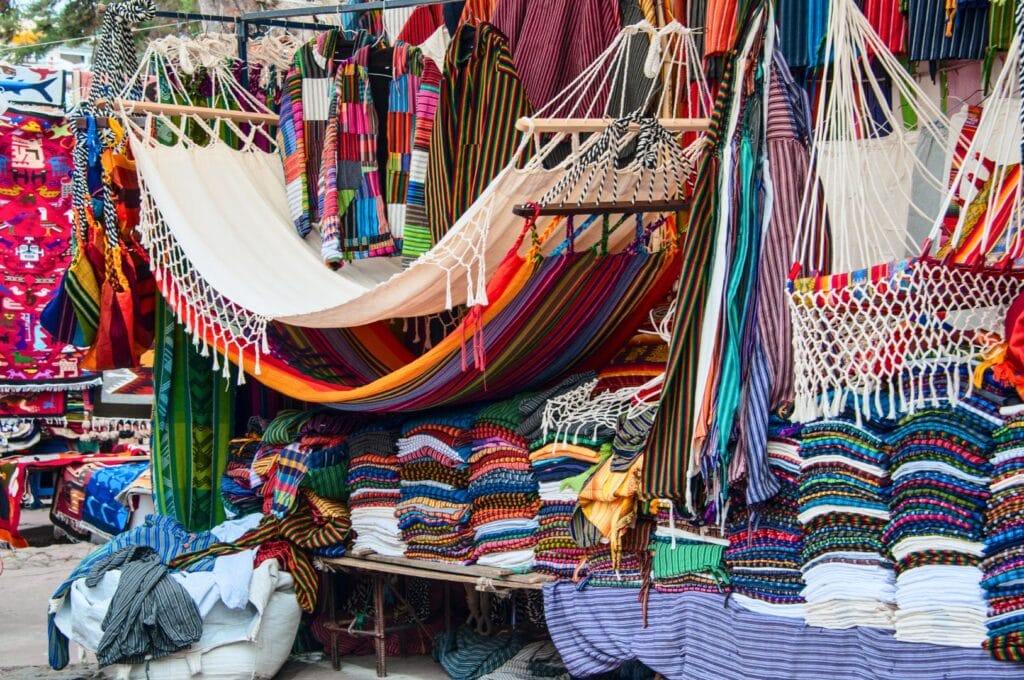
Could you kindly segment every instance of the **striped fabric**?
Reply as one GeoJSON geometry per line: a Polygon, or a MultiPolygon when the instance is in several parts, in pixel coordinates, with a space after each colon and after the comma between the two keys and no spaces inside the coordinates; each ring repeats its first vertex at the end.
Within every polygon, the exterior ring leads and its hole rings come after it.
{"type": "MultiPolygon", "coordinates": [[[[752,288],[756,280],[761,228],[761,201],[756,187],[761,181],[758,169],[762,166],[748,127],[741,131],[737,159],[737,175],[733,193],[728,199],[734,203],[734,246],[725,293],[725,315],[720,337],[718,380],[712,435],[718,444],[716,460],[723,470],[729,469],[728,480],[732,484],[745,472],[746,460],[742,455],[747,447],[743,444],[735,449],[731,445],[744,393],[743,379],[750,356],[743,346],[744,330],[751,313],[752,288]],[[738,455],[736,466],[729,466],[732,455],[738,455]]],[[[747,390],[767,388],[767,378],[762,374],[760,382],[748,375],[747,390]]],[[[728,492],[723,484],[718,501],[723,503],[728,492]]],[[[756,90],[750,100],[757,100],[756,90]]],[[[752,419],[761,415],[751,413],[752,419]]]]}
{"type": "Polygon", "coordinates": [[[484,190],[491,181],[510,160],[520,140],[515,124],[520,117],[531,115],[533,111],[520,81],[506,40],[497,29],[489,24],[464,25],[459,28],[447,53],[431,145],[427,184],[427,208],[432,234],[432,245],[438,241],[484,190]]]}
{"type": "Polygon", "coordinates": [[[276,467],[271,480],[273,498],[272,513],[279,518],[283,518],[293,510],[298,498],[300,484],[303,480],[309,468],[310,447],[304,445],[300,443],[293,443],[283,449],[278,456],[276,467]]]}
{"type": "Polygon", "coordinates": [[[338,532],[330,523],[317,525],[309,508],[301,508],[282,520],[272,517],[265,518],[258,527],[248,532],[232,543],[216,543],[178,556],[169,563],[171,568],[193,570],[195,565],[220,556],[234,554],[272,541],[285,540],[289,543],[292,564],[281,566],[290,571],[295,581],[296,597],[303,612],[313,612],[316,606],[318,579],[310,559],[305,551],[331,544],[341,543],[347,536],[347,527],[338,532]]]}
{"type": "MultiPolygon", "coordinates": [[[[260,382],[303,401],[331,402],[348,410],[387,412],[420,409],[487,398],[502,398],[556,378],[580,366],[600,366],[628,341],[652,307],[663,299],[679,272],[676,251],[648,254],[620,253],[601,257],[590,252],[547,258],[539,264],[515,258],[506,261],[487,287],[490,304],[477,319],[471,316],[417,362],[405,364],[371,383],[354,388],[303,374],[299,364],[289,359],[291,353],[309,349],[293,345],[271,346],[271,355],[262,356],[260,382]]],[[[365,338],[368,347],[389,337],[384,334],[365,338]]],[[[296,333],[292,340],[302,344],[305,333],[296,333]]]]}
{"type": "Polygon", "coordinates": [[[906,17],[901,8],[905,0],[863,0],[862,11],[878,35],[889,50],[896,54],[901,54],[906,51],[907,31],[906,17]]]}
{"type": "Polygon", "coordinates": [[[734,48],[734,43],[736,38],[737,20],[740,2],[736,0],[706,0],[705,19],[705,56],[722,55],[734,48]]]}
{"type": "MultiPolygon", "coordinates": [[[[620,23],[617,3],[609,0],[548,0],[541,2],[526,0],[501,0],[495,9],[491,21],[507,38],[519,78],[533,107],[539,110],[550,102],[596,60],[618,34],[620,23]]],[[[590,106],[595,93],[582,93],[575,106],[590,106]]],[[[605,101],[593,101],[593,111],[604,111],[605,101]]]]}
{"type": "Polygon", "coordinates": [[[989,2],[980,6],[974,3],[957,2],[953,11],[947,9],[948,4],[937,0],[908,0],[908,58],[913,61],[927,61],[957,59],[983,59],[988,42],[989,16],[989,2]]]}
{"type": "Polygon", "coordinates": [[[783,54],[790,66],[800,68],[818,65],[827,26],[828,12],[828,3],[817,0],[778,0],[777,7],[779,29],[779,43],[783,54]]]}
{"type": "Polygon", "coordinates": [[[412,154],[415,135],[416,117],[424,59],[416,47],[400,42],[393,47],[392,83],[390,87],[386,130],[387,164],[385,172],[384,198],[386,203],[388,220],[396,244],[400,247],[407,218],[407,210],[412,154]]]}
{"type": "Polygon", "coordinates": [[[768,404],[773,411],[794,400],[790,311],[785,292],[809,160],[810,107],[805,91],[792,80],[785,61],[778,53],[775,59],[769,100],[765,141],[771,191],[771,212],[767,229],[761,241],[761,256],[758,285],[758,325],[772,380],[768,404]]]}
{"type": "MultiPolygon", "coordinates": [[[[1016,20],[1016,31],[1018,40],[1024,46],[1024,2],[1017,0],[1015,16],[1016,20]]],[[[1024,94],[1024,65],[1019,68],[1019,84],[1020,92],[1024,94]]],[[[1024,127],[1024,100],[1022,103],[1020,117],[1022,127],[1024,127]]],[[[1024,161],[1024,139],[1022,139],[1021,152],[1022,163],[1024,161]]]]}
{"type": "MultiPolygon", "coordinates": [[[[750,505],[755,505],[773,498],[779,491],[781,486],[778,479],[770,469],[767,455],[769,414],[768,397],[770,389],[771,375],[764,344],[755,332],[748,360],[747,377],[739,417],[739,441],[736,447],[736,455],[745,457],[746,467],[746,502],[750,505]]],[[[757,318],[761,318],[759,308],[757,318]]]]}
{"type": "MultiPolygon", "coordinates": [[[[707,4],[705,0],[688,0],[686,10],[685,20],[680,22],[694,29],[703,29],[707,23],[707,4]]],[[[704,30],[698,30],[693,37],[698,54],[704,55],[706,51],[706,38],[704,30]]],[[[786,0],[778,0],[778,5],[777,12],[781,17],[781,4],[786,0]]]]}
{"type": "Polygon", "coordinates": [[[1012,40],[1015,30],[1014,10],[1017,3],[1013,0],[990,0],[989,21],[989,47],[991,51],[1004,51],[1008,49],[1012,40]]]}
{"type": "Polygon", "coordinates": [[[462,12],[460,19],[460,24],[476,24],[490,21],[493,14],[500,0],[466,0],[462,12]]]}
{"type": "Polygon", "coordinates": [[[426,206],[426,184],[429,164],[431,141],[443,74],[431,59],[424,59],[419,91],[416,96],[415,127],[412,143],[412,150],[409,161],[408,187],[402,245],[402,256],[417,257],[429,250],[433,242],[426,206]]]}
{"type": "Polygon", "coordinates": [[[220,480],[226,465],[234,418],[234,391],[231,378],[211,369],[209,357],[201,355],[162,297],[158,296],[157,315],[157,334],[154,367],[155,403],[153,417],[152,461],[153,495],[158,512],[176,519],[190,530],[206,530],[224,520],[224,510],[219,495],[220,480]]]}
{"type": "Polygon", "coordinates": [[[418,49],[402,44],[392,49],[393,76],[390,86],[385,125],[386,152],[383,176],[378,165],[378,147],[382,142],[379,120],[371,89],[369,66],[370,47],[362,47],[349,59],[339,63],[334,80],[318,184],[318,202],[321,219],[322,258],[331,265],[347,260],[392,255],[397,249],[390,224],[399,225],[398,234],[404,221],[416,93],[418,86],[421,58],[418,49]]]}
{"type": "Polygon", "coordinates": [[[109,555],[95,565],[85,580],[85,586],[96,587],[106,572],[116,570],[120,572],[118,584],[103,622],[103,634],[96,648],[97,661],[102,666],[117,664],[140,664],[149,659],[158,659],[190,646],[202,638],[203,624],[196,604],[182,585],[170,577],[168,570],[156,553],[149,547],[132,546],[109,555]]]}
{"type": "Polygon", "coordinates": [[[588,677],[612,671],[634,658],[667,678],[714,678],[718,680],[747,680],[751,678],[785,678],[791,680],[814,680],[822,678],[879,678],[909,680],[1000,678],[1020,677],[1020,665],[992,661],[983,649],[967,649],[898,641],[887,631],[865,627],[831,631],[807,625],[801,620],[767,615],[746,610],[719,594],[651,592],[644,607],[635,590],[585,588],[579,591],[572,582],[562,581],[544,586],[544,609],[550,635],[572,677],[588,677]],[[584,612],[601,612],[598,616],[587,616],[584,612]]]}
{"type": "Polygon", "coordinates": [[[364,32],[358,32],[348,41],[338,29],[332,29],[321,34],[296,51],[292,67],[285,78],[278,131],[280,146],[283,157],[286,187],[290,212],[298,233],[305,237],[319,218],[317,187],[330,107],[335,57],[341,53],[351,53],[355,48],[372,42],[372,38],[364,32]]]}
{"type": "MultiPolygon", "coordinates": [[[[687,498],[687,472],[691,451],[690,433],[695,417],[697,361],[705,301],[708,291],[711,254],[717,228],[715,201],[719,162],[716,151],[706,154],[698,167],[692,202],[695,207],[680,247],[682,261],[688,263],[681,273],[678,286],[677,309],[659,412],[648,442],[641,492],[644,498],[687,498]]],[[[713,110],[708,142],[713,150],[721,145],[720,130],[726,119],[731,95],[733,63],[731,59],[726,61],[723,75],[713,110]]]]}
{"type": "Polygon", "coordinates": [[[420,45],[434,34],[437,29],[445,25],[444,20],[443,8],[439,5],[427,5],[418,7],[414,10],[397,37],[397,42],[402,42],[413,45],[420,45]]]}

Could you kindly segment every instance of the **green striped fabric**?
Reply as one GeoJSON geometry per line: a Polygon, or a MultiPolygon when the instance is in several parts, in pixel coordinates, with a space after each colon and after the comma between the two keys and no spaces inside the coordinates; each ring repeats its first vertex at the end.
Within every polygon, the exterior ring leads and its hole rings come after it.
{"type": "Polygon", "coordinates": [[[1015,4],[1013,0],[991,0],[989,11],[990,24],[989,29],[989,50],[1007,51],[1013,39],[1015,27],[1015,21],[1014,14],[1015,4]]]}
{"type": "Polygon", "coordinates": [[[696,375],[704,308],[708,293],[713,245],[716,239],[718,215],[716,186],[721,148],[720,130],[726,123],[732,86],[734,52],[726,60],[708,134],[709,152],[705,154],[698,169],[692,202],[693,208],[688,226],[681,240],[681,272],[676,301],[677,316],[671,340],[660,406],[646,450],[642,493],[643,497],[681,499],[686,497],[688,458],[695,453],[690,450],[690,435],[696,414],[696,375]]]}
{"type": "Polygon", "coordinates": [[[301,487],[311,489],[318,497],[334,500],[344,501],[348,499],[349,489],[347,481],[348,469],[348,461],[331,466],[307,471],[300,484],[301,487]]]}
{"type": "Polygon", "coordinates": [[[491,181],[510,161],[520,141],[520,134],[515,127],[517,119],[532,114],[532,108],[520,83],[506,39],[495,27],[485,23],[478,25],[463,24],[456,33],[446,55],[444,73],[431,141],[429,165],[425,190],[428,216],[434,245],[479,196],[491,181]]]}
{"type": "Polygon", "coordinates": [[[220,481],[228,459],[228,443],[232,435],[235,390],[230,377],[223,378],[220,371],[212,370],[211,357],[201,356],[165,301],[158,295],[156,346],[154,364],[155,401],[152,458],[154,500],[159,513],[173,517],[191,531],[207,530],[224,520],[225,514],[220,498],[220,481]]]}

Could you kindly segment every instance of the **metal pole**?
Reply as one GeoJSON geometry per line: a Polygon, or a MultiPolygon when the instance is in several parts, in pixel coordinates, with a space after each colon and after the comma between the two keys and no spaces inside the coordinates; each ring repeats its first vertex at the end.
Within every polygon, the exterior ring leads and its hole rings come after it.
{"type": "Polygon", "coordinates": [[[247,21],[256,22],[266,19],[274,19],[290,17],[338,14],[387,9],[397,9],[433,5],[449,4],[460,0],[387,0],[386,2],[379,1],[353,4],[349,3],[316,7],[305,7],[245,13],[240,16],[247,21]]]}
{"type": "Polygon", "coordinates": [[[239,77],[240,83],[246,91],[249,87],[248,60],[247,50],[248,30],[248,22],[244,19],[239,19],[235,25],[237,45],[238,57],[241,67],[239,77]]]}

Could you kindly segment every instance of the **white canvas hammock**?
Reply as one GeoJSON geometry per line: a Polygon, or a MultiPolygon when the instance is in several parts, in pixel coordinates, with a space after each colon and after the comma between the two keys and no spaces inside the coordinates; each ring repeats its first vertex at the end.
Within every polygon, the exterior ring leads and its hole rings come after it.
{"type": "MultiPolygon", "coordinates": [[[[213,335],[218,348],[265,350],[266,325],[271,320],[309,328],[353,327],[391,318],[420,317],[460,305],[486,305],[486,282],[522,233],[522,219],[513,215],[511,206],[544,198],[553,202],[600,202],[680,197],[703,141],[702,135],[681,156],[660,156],[652,169],[636,164],[576,183],[564,183],[568,168],[609,166],[593,162],[595,155],[617,153],[622,149],[600,149],[601,135],[527,134],[515,157],[434,248],[410,264],[399,258],[372,258],[332,271],[323,265],[315,232],[304,240],[295,233],[287,208],[282,168],[276,153],[261,150],[256,142],[268,143],[268,132],[260,126],[241,127],[229,120],[210,121],[148,113],[140,124],[128,103],[120,105],[138,170],[143,203],[139,229],[161,290],[184,324],[199,337],[213,335]],[[210,140],[201,144],[189,141],[185,126],[206,131],[210,140]],[[151,131],[155,125],[177,138],[174,144],[161,143],[151,131]],[[229,146],[220,135],[231,131],[242,143],[229,146]],[[554,165],[555,154],[564,155],[565,146],[572,147],[568,157],[554,165]]],[[[537,118],[618,116],[625,113],[619,86],[639,79],[640,109],[684,111],[689,118],[708,115],[710,98],[691,30],[675,22],[659,30],[644,23],[624,29],[609,48],[537,118]],[[659,86],[660,79],[698,83],[698,97],[684,101],[684,109],[665,99],[670,90],[659,86]],[[595,98],[581,94],[606,92],[605,111],[593,111],[595,98]],[[637,46],[645,56],[641,74],[636,69],[637,46]]],[[[260,106],[228,76],[223,76],[222,91],[250,111],[260,106]]],[[[169,69],[167,60],[158,56],[145,59],[136,80],[145,83],[156,69],[169,69]]],[[[580,250],[598,242],[602,233],[598,226],[576,236],[580,250]]],[[[608,246],[614,251],[632,238],[628,230],[617,230],[608,246]]]]}
{"type": "Polygon", "coordinates": [[[813,167],[805,194],[794,260],[800,272],[790,283],[796,390],[795,418],[802,421],[835,416],[852,405],[858,417],[895,416],[939,401],[942,394],[954,403],[961,392],[960,371],[997,340],[1005,310],[1022,285],[1017,265],[1020,232],[1019,185],[1008,200],[998,201],[994,191],[979,200],[977,185],[1004,186],[1020,162],[1021,131],[1015,81],[1020,49],[1016,40],[964,156],[960,127],[952,127],[882,44],[852,0],[838,0],[831,5],[826,52],[826,79],[832,86],[820,97],[820,122],[815,131],[813,167]],[[910,129],[888,104],[872,62],[890,77],[894,93],[916,109],[917,127],[910,129]],[[964,204],[952,233],[947,233],[945,215],[952,204],[964,204]],[[871,117],[870,97],[881,103],[882,118],[871,117]],[[966,244],[970,235],[982,242],[971,256],[966,244]],[[1013,211],[1008,221],[991,217],[1000,209],[1013,211]],[[971,221],[984,208],[987,215],[975,226],[971,221]],[[820,226],[828,223],[828,239],[820,226]]]}

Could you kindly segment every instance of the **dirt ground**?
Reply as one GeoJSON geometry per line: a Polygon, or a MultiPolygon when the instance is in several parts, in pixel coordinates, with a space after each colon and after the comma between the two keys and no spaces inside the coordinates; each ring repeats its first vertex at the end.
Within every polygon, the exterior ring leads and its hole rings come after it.
{"type": "MultiPolygon", "coordinates": [[[[47,509],[22,511],[21,531],[30,544],[30,548],[14,551],[0,549],[1,572],[0,580],[0,677],[4,680],[89,680],[100,677],[93,657],[89,654],[83,662],[77,645],[71,644],[71,665],[61,671],[52,671],[47,664],[47,635],[46,612],[49,597],[82,558],[95,547],[86,543],[71,543],[55,540],[47,509]]],[[[306,663],[295,660],[289,662],[277,675],[277,680],[369,680],[376,677],[374,657],[348,657],[343,660],[341,673],[334,671],[328,662],[306,663]]],[[[448,676],[428,656],[388,659],[388,678],[392,680],[439,680],[448,676]]]]}

